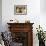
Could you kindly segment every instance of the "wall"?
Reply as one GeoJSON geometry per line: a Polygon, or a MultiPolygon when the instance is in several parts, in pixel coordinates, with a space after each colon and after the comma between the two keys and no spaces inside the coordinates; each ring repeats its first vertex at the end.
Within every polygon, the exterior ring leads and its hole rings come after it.
{"type": "Polygon", "coordinates": [[[18,1],[16,0],[3,0],[2,3],[2,22],[4,27],[5,25],[4,29],[6,30],[6,27],[5,29],[6,25],[5,27],[6,23],[11,19],[15,19],[20,20],[18,21],[23,22],[27,19],[28,21],[28,18],[31,22],[38,23],[36,22],[40,23],[39,22],[40,17],[39,19],[40,11],[40,0],[39,1],[37,0],[34,1],[34,0],[29,1],[31,0],[24,1],[26,0],[21,1],[23,0],[18,1]],[[27,12],[28,10],[27,15],[26,15],[22,16],[24,15],[20,16],[21,15],[17,16],[19,15],[14,15],[14,5],[18,5],[16,4],[22,4],[27,5],[27,12]],[[18,19],[18,18],[19,18],[20,19],[18,19]],[[23,18],[23,19],[22,20],[22,18],[23,18]],[[38,21],[37,22],[37,20],[38,20],[38,21]]]}
{"type": "Polygon", "coordinates": [[[40,6],[41,12],[45,14],[46,12],[46,0],[40,0],[40,6]]]}
{"type": "Polygon", "coordinates": [[[46,18],[46,0],[40,0],[40,23],[43,28],[44,31],[46,31],[46,20],[45,22],[46,18]]]}
{"type": "Polygon", "coordinates": [[[0,0],[0,31],[2,31],[2,0],[0,0]]]}
{"type": "Polygon", "coordinates": [[[43,6],[41,6],[42,5],[42,2],[40,2],[40,0],[20,0],[18,1],[18,0],[2,0],[2,26],[3,26],[3,29],[2,29],[3,31],[7,31],[8,30],[8,25],[7,25],[7,22],[9,22],[9,20],[10,20],[12,19],[15,20],[16,19],[19,20],[19,22],[25,22],[25,20],[30,20],[31,23],[34,23],[34,25],[33,25],[33,44],[34,46],[38,46],[38,40],[36,36],[36,27],[38,27],[39,24],[41,24],[42,27],[43,27],[43,29],[46,29],[45,27],[46,27],[45,25],[46,25],[45,19],[46,19],[46,16],[41,12],[41,9],[43,6]],[[23,5],[24,4],[24,5],[27,5],[27,15],[23,15],[22,16],[20,15],[18,16],[18,15],[14,15],[14,5],[17,5],[20,4],[20,5],[22,4],[23,5]],[[40,4],[41,3],[41,5],[40,4]],[[41,6],[41,7],[40,7],[41,6]]]}

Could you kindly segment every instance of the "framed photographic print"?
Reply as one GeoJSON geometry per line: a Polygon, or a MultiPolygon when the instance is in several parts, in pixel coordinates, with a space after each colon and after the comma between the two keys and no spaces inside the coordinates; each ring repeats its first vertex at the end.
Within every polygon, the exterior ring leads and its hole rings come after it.
{"type": "Polygon", "coordinates": [[[26,15],[27,13],[27,5],[14,5],[14,15],[26,15]]]}

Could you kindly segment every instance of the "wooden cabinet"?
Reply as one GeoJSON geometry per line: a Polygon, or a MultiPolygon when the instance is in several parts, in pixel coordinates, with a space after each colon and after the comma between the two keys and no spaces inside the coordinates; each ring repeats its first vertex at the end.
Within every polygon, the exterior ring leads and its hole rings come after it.
{"type": "Polygon", "coordinates": [[[32,28],[33,23],[6,23],[9,25],[8,29],[9,27],[9,31],[11,31],[13,39],[13,41],[20,43],[24,44],[21,46],[33,46],[33,29],[32,31],[33,26],[32,28]]]}

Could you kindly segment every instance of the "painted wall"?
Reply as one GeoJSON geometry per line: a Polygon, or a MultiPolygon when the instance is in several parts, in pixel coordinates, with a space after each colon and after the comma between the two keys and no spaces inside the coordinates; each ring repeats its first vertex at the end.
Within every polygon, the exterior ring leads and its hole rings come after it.
{"type": "Polygon", "coordinates": [[[46,0],[40,0],[40,23],[43,28],[44,31],[46,31],[46,20],[45,22],[46,18],[46,0]]]}
{"type": "Polygon", "coordinates": [[[40,0],[40,6],[41,12],[45,14],[46,12],[46,0],[40,0]]]}
{"type": "Polygon", "coordinates": [[[30,20],[31,23],[34,23],[34,25],[33,25],[33,35],[34,37],[33,37],[33,44],[34,46],[38,46],[38,40],[36,36],[36,27],[38,27],[39,24],[41,24],[42,27],[43,27],[44,30],[46,29],[45,27],[46,27],[46,22],[45,21],[46,20],[46,15],[41,12],[41,8],[42,6],[41,5],[42,5],[41,3],[40,0],[20,0],[18,1],[18,0],[2,0],[2,26],[3,26],[3,29],[2,29],[3,31],[7,31],[8,30],[8,25],[7,25],[7,22],[9,22],[9,20],[13,19],[14,20],[17,19],[19,22],[25,22],[25,20],[30,20]],[[27,15],[14,15],[14,5],[18,5],[18,4],[21,5],[22,4],[22,5],[27,5],[27,15]],[[41,6],[41,7],[40,6],[41,6]]]}
{"type": "Polygon", "coordinates": [[[26,20],[30,20],[30,22],[39,23],[39,21],[40,17],[39,19],[40,11],[40,0],[39,1],[37,0],[34,1],[34,0],[29,1],[31,0],[24,1],[26,0],[21,1],[23,0],[18,1],[16,0],[3,0],[2,3],[2,20],[3,26],[5,26],[4,28],[5,30],[4,31],[8,29],[6,27],[5,29],[6,25],[6,23],[11,19],[15,19],[19,20],[19,22],[24,22],[26,20]],[[27,5],[27,15],[22,16],[24,15],[21,16],[20,14],[18,17],[18,15],[14,15],[14,5],[18,5],[18,4],[22,5],[20,4],[24,5],[22,4],[27,5]],[[20,19],[18,19],[18,18],[19,18],[20,19]],[[37,22],[37,20],[38,20],[38,21],[37,22]]]}
{"type": "Polygon", "coordinates": [[[0,31],[2,31],[2,0],[0,0],[0,31]]]}

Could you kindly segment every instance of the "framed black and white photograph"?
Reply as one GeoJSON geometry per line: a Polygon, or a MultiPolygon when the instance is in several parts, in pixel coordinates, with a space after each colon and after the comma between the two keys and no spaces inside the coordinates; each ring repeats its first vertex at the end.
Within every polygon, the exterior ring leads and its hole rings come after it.
{"type": "Polygon", "coordinates": [[[14,5],[14,15],[26,15],[27,13],[27,5],[14,5]]]}

